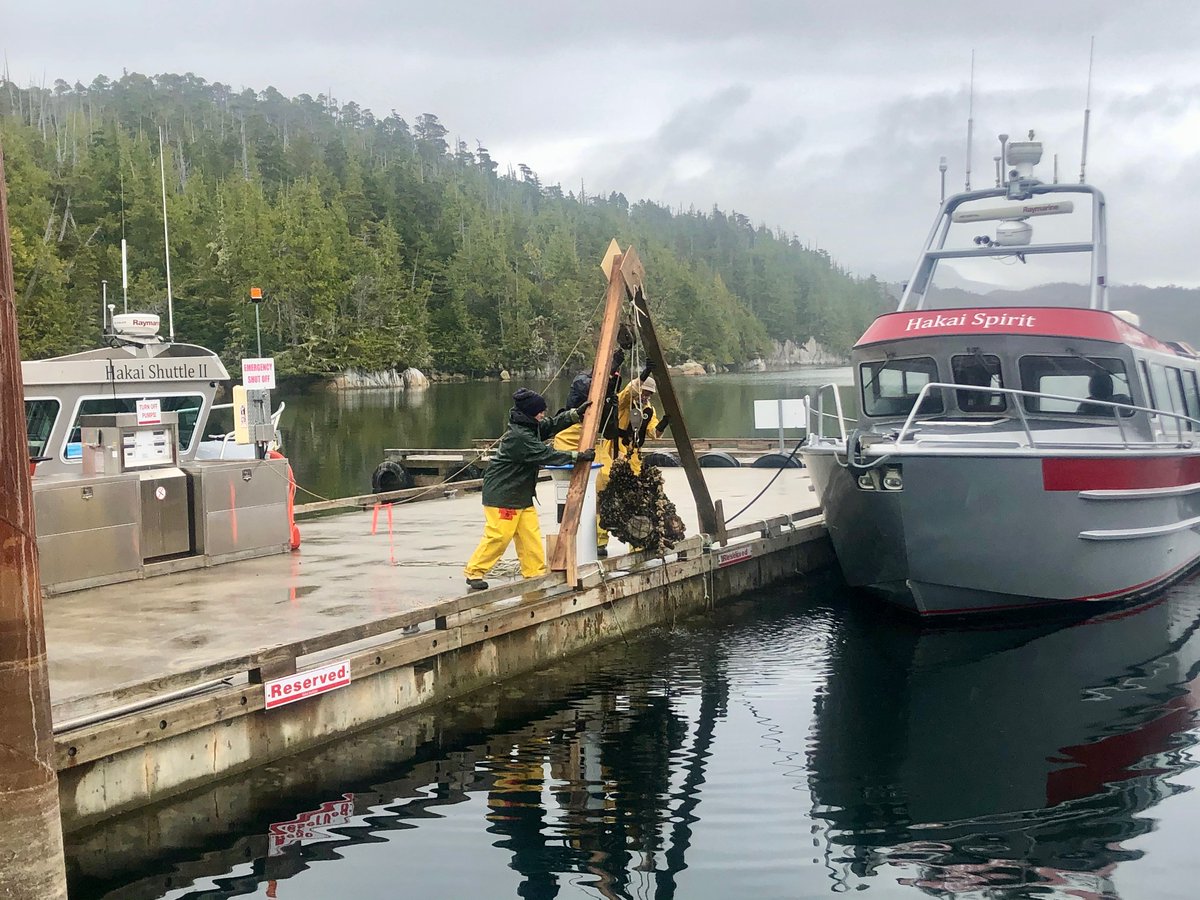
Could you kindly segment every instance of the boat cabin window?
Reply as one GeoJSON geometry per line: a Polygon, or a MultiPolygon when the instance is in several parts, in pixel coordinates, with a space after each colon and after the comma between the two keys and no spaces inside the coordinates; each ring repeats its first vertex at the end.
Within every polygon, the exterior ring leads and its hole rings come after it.
{"type": "MultiPolygon", "coordinates": [[[[863,411],[869,416],[905,416],[910,413],[922,387],[938,378],[936,361],[931,356],[907,359],[893,359],[864,363],[859,367],[862,386],[863,411]]],[[[939,414],[943,412],[943,401],[940,391],[934,391],[927,395],[919,412],[923,414],[939,414]]]]}
{"type": "MultiPolygon", "coordinates": [[[[970,355],[953,356],[951,360],[953,379],[956,384],[980,387],[1003,388],[1000,360],[998,356],[975,353],[970,355]]],[[[985,412],[990,413],[1004,411],[1007,406],[1006,395],[974,390],[960,390],[956,392],[958,408],[966,413],[985,412]]]]}
{"type": "MultiPolygon", "coordinates": [[[[1047,397],[1024,397],[1026,411],[1033,413],[1048,413],[1112,418],[1115,409],[1105,403],[1132,403],[1129,382],[1124,363],[1120,359],[1074,356],[1024,356],[1019,361],[1022,390],[1044,394],[1052,394],[1073,399],[1059,399],[1047,397]]],[[[1133,410],[1120,410],[1121,416],[1132,416],[1133,410]]]]}
{"type": "MultiPolygon", "coordinates": [[[[72,461],[81,459],[81,439],[79,421],[82,416],[91,415],[136,412],[136,401],[149,398],[143,395],[135,396],[101,397],[84,399],[77,406],[63,455],[63,460],[72,461]]],[[[162,411],[178,413],[178,443],[181,454],[190,447],[204,401],[203,395],[158,396],[162,411]]]]}
{"type": "Polygon", "coordinates": [[[1200,390],[1197,383],[1196,373],[1190,370],[1182,372],[1185,403],[1188,417],[1200,419],[1200,390]]]}
{"type": "MultiPolygon", "coordinates": [[[[1189,406],[1185,386],[1186,382],[1191,382],[1194,389],[1194,373],[1187,373],[1188,377],[1185,382],[1185,375],[1179,368],[1152,362],[1150,369],[1154,408],[1159,410],[1189,416],[1195,415],[1189,406]]],[[[1172,427],[1177,423],[1187,430],[1192,430],[1192,424],[1181,419],[1177,420],[1172,417],[1162,417],[1172,427]]]]}
{"type": "Polygon", "coordinates": [[[27,399],[25,403],[26,425],[28,448],[30,458],[46,456],[46,448],[62,405],[57,399],[48,398],[46,399],[27,399]]]}

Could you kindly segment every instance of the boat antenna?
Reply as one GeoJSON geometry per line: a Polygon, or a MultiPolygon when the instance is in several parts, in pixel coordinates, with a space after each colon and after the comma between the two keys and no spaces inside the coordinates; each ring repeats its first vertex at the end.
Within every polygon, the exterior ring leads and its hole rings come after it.
{"type": "Polygon", "coordinates": [[[971,186],[971,165],[973,130],[973,106],[975,59],[975,53],[972,49],[971,57],[969,103],[967,134],[966,156],[965,189],[970,192],[971,186]]]}
{"type": "Polygon", "coordinates": [[[1084,116],[1080,175],[1080,184],[1086,183],[1085,178],[1090,115],[1090,110],[1094,57],[1094,34],[1090,43],[1088,85],[1084,116]]]}
{"type": "Polygon", "coordinates": [[[946,156],[941,156],[939,162],[939,168],[941,184],[941,191],[940,202],[945,203],[946,187],[946,174],[948,167],[946,156]]]}
{"type": "Polygon", "coordinates": [[[102,327],[101,336],[103,337],[108,332],[107,307],[107,279],[101,279],[102,289],[102,327]]]}
{"type": "Polygon", "coordinates": [[[174,343],[175,337],[173,318],[173,302],[171,280],[169,249],[169,235],[167,217],[165,182],[165,146],[162,126],[159,130],[160,144],[160,174],[162,194],[164,237],[164,249],[166,265],[167,298],[168,308],[168,320],[169,340],[174,343]]]}
{"type": "Polygon", "coordinates": [[[123,162],[119,167],[120,175],[121,203],[121,256],[123,303],[123,312],[128,314],[127,246],[125,234],[125,213],[123,183],[123,162]]]}

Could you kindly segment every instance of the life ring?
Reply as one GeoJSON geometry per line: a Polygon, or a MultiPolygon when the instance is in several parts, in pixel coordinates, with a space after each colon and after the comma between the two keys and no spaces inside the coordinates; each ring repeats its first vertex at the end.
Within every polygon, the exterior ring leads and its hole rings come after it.
{"type": "MultiPolygon", "coordinates": [[[[287,506],[287,510],[290,529],[290,548],[297,551],[301,545],[301,537],[299,529],[295,522],[294,511],[294,500],[297,486],[292,467],[288,461],[287,472],[289,485],[287,506]]],[[[267,459],[287,459],[283,454],[275,450],[268,450],[267,459]]]]}
{"type": "Polygon", "coordinates": [[[378,465],[374,471],[371,478],[372,492],[377,493],[384,493],[409,488],[413,486],[412,476],[404,466],[395,460],[385,460],[378,465]]]}

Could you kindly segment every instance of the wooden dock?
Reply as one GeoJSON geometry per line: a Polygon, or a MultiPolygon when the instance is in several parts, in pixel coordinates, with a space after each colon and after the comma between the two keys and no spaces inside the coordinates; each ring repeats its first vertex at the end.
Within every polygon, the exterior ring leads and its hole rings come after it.
{"type": "MultiPolygon", "coordinates": [[[[479,496],[461,493],[424,502],[359,510],[301,524],[305,544],[295,553],[48,598],[45,607],[55,744],[64,827],[69,832],[419,709],[661,621],[703,610],[739,594],[831,564],[832,552],[804,470],[790,470],[729,530],[727,546],[712,546],[696,533],[696,517],[681,470],[665,470],[667,487],[692,535],[663,561],[628,552],[614,541],[611,558],[581,569],[579,584],[568,585],[562,572],[529,581],[494,578],[492,589],[464,596],[461,568],[482,531],[479,496]],[[322,672],[341,673],[349,683],[315,696],[268,709],[270,682],[322,672]]],[[[739,509],[762,488],[770,474],[753,468],[710,471],[711,490],[729,512],[739,509]]],[[[539,495],[543,532],[555,531],[553,486],[542,482],[539,495]]]]}

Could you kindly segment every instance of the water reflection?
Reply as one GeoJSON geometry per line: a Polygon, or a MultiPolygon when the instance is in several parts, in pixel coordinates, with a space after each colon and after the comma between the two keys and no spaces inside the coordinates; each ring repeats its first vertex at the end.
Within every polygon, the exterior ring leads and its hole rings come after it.
{"type": "Polygon", "coordinates": [[[890,865],[906,871],[899,881],[935,896],[1036,885],[1041,896],[1116,897],[1110,878],[1117,864],[1141,857],[1121,844],[1153,829],[1153,819],[1139,815],[1176,790],[1168,778],[1196,765],[1187,750],[1196,743],[1196,711],[1200,697],[1200,644],[1196,601],[1178,590],[1172,598],[1082,621],[970,630],[923,630],[908,620],[855,606],[843,620],[833,645],[830,676],[819,704],[810,778],[818,817],[828,824],[838,882],[847,887],[863,884],[890,865]]]}
{"type": "MultiPolygon", "coordinates": [[[[801,897],[868,888],[882,895],[1116,897],[1113,876],[1118,866],[1137,866],[1143,851],[1123,846],[1132,838],[1153,838],[1153,806],[1179,789],[1172,781],[1191,768],[1200,688],[1200,589],[1186,585],[1158,603],[1088,619],[935,631],[821,589],[762,598],[703,620],[606,648],[435,712],[417,716],[70,840],[72,898],[381,897],[429,897],[801,897]]],[[[1186,876],[1149,868],[1142,896],[1165,896],[1186,876]]]]}

